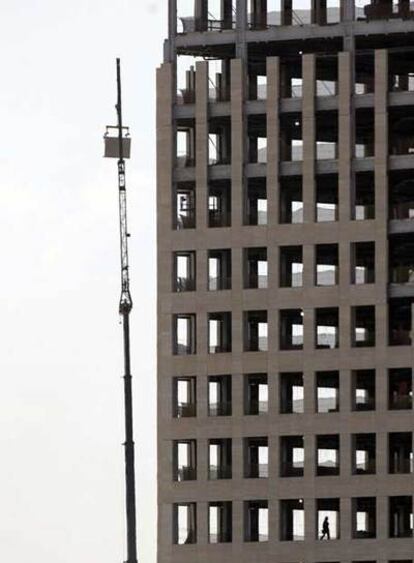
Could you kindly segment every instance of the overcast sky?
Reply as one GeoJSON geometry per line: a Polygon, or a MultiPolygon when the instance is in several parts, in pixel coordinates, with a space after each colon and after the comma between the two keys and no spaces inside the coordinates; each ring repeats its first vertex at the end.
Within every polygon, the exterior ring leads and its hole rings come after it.
{"type": "Polygon", "coordinates": [[[166,0],[131,0],[0,0],[0,59],[1,63],[0,118],[2,139],[0,151],[1,354],[0,431],[0,560],[10,563],[112,563],[124,561],[123,403],[122,388],[122,334],[117,312],[119,296],[119,247],[116,162],[102,159],[104,125],[115,123],[115,57],[122,57],[125,123],[131,126],[133,138],[132,158],[127,169],[130,232],[132,289],[135,307],[132,314],[132,358],[135,383],[135,410],[139,512],[140,561],[155,563],[156,510],[155,505],[155,218],[155,68],[161,61],[163,40],[166,35],[166,0]]]}

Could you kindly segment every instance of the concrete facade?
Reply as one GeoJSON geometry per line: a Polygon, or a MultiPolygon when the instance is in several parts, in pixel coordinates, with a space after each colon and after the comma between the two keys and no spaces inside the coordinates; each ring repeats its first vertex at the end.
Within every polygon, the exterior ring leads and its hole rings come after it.
{"type": "Polygon", "coordinates": [[[362,12],[355,11],[352,1],[342,1],[338,14],[327,11],[324,0],[309,2],[311,24],[291,25],[291,3],[233,1],[222,0],[221,20],[206,14],[206,0],[195,0],[194,13],[181,16],[175,0],[169,0],[169,38],[165,45],[165,60],[157,72],[158,351],[158,563],[271,563],[413,562],[412,382],[413,348],[411,334],[414,258],[414,156],[414,53],[414,16],[404,0],[389,11],[389,2],[366,3],[362,12]],[[267,275],[261,286],[246,257],[249,249],[266,249],[267,275]],[[267,466],[261,476],[256,476],[257,457],[250,458],[248,439],[267,440],[267,466]],[[210,441],[231,440],[231,456],[221,468],[212,467],[210,441]],[[249,377],[260,374],[268,389],[257,414],[249,377]],[[177,82],[178,60],[197,56],[183,89],[177,82]],[[220,262],[219,274],[212,275],[214,251],[228,250],[232,267],[220,262]],[[294,464],[285,445],[293,436],[304,442],[294,464]],[[329,515],[332,539],[320,540],[321,515],[329,515]],[[261,340],[248,322],[251,311],[263,319],[261,340]],[[267,512],[260,512],[261,531],[256,538],[256,502],[267,502],[267,512]],[[268,25],[273,4],[281,7],[280,25],[268,25]],[[221,507],[222,526],[215,530],[215,503],[232,503],[221,507]],[[220,77],[212,76],[208,60],[222,60],[220,77]],[[186,155],[181,156],[177,130],[186,134],[186,155]],[[265,77],[265,94],[257,95],[256,76],[265,77]],[[266,150],[257,155],[256,139],[265,139],[266,150]],[[295,384],[296,404],[290,395],[296,374],[304,384],[295,384]],[[302,259],[283,262],[293,248],[302,259]],[[180,447],[187,447],[184,466],[178,462],[180,447]],[[217,376],[229,376],[221,386],[216,399],[217,376]],[[329,269],[317,253],[328,251],[329,269]],[[191,529],[177,530],[179,520],[191,529]],[[301,147],[301,157],[294,156],[295,147],[301,147]],[[328,14],[339,21],[325,23],[328,14]],[[290,513],[293,500],[299,512],[290,513]],[[293,83],[301,86],[293,96],[293,83]],[[301,198],[293,193],[299,185],[301,198]]]}

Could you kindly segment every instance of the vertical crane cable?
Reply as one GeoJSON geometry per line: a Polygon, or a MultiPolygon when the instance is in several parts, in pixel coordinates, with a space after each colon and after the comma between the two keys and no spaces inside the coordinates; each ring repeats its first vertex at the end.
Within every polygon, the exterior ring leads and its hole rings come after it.
{"type": "Polygon", "coordinates": [[[133,426],[132,377],[131,373],[129,316],[133,305],[129,285],[128,241],[126,188],[123,137],[122,110],[121,87],[120,58],[116,60],[117,68],[117,92],[118,96],[116,108],[118,117],[118,129],[119,149],[118,172],[119,202],[120,236],[121,266],[121,294],[119,306],[119,312],[122,318],[123,332],[124,362],[124,397],[125,419],[125,441],[124,445],[125,453],[126,504],[127,542],[127,563],[137,563],[136,530],[135,468],[133,426]]]}

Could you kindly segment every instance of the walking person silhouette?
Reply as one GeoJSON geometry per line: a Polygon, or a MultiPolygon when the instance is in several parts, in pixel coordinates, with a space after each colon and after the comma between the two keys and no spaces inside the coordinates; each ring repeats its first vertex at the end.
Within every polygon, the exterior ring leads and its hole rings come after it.
{"type": "Polygon", "coordinates": [[[325,517],[324,521],[323,521],[321,534],[320,540],[323,540],[326,535],[327,540],[330,540],[330,534],[329,521],[328,517],[325,517]]]}

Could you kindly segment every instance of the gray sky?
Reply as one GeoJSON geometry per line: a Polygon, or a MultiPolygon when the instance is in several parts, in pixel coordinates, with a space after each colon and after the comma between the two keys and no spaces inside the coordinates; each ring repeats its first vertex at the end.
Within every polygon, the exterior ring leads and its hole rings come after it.
{"type": "Polygon", "coordinates": [[[19,0],[0,0],[0,57],[1,63],[0,116],[3,138],[0,153],[0,250],[3,264],[1,282],[1,339],[0,448],[0,560],[10,563],[111,563],[124,561],[123,441],[121,328],[118,323],[119,263],[116,163],[102,159],[104,126],[115,122],[115,56],[122,56],[125,121],[133,130],[133,155],[127,171],[134,308],[132,320],[132,355],[135,384],[135,410],[138,476],[140,554],[142,562],[154,563],[156,519],[155,498],[155,122],[154,93],[155,67],[161,62],[163,38],[166,34],[166,2],[145,0],[19,0]]]}

